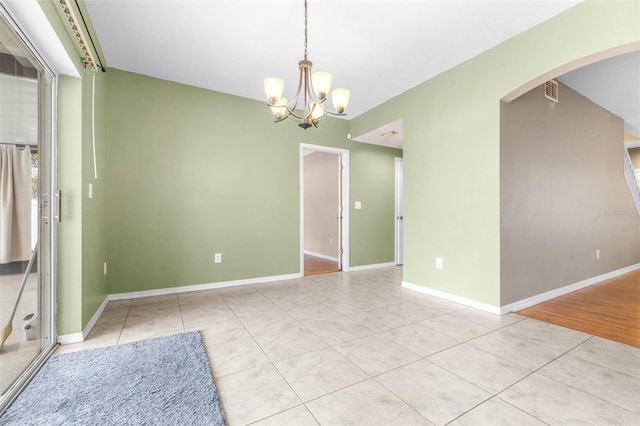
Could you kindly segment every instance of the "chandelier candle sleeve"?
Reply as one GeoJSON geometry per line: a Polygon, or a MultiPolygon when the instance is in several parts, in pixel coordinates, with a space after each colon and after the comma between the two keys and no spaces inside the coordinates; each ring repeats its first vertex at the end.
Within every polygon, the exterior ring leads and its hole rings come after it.
{"type": "Polygon", "coordinates": [[[350,91],[346,89],[341,88],[339,89],[335,89],[332,93],[332,100],[334,107],[338,113],[343,113],[349,101],[350,91]]]}
{"type": "Polygon", "coordinates": [[[271,107],[272,113],[273,113],[276,120],[282,120],[285,116],[287,113],[287,99],[283,97],[280,97],[273,103],[271,107]]]}
{"type": "Polygon", "coordinates": [[[281,98],[283,91],[284,83],[280,78],[268,78],[264,80],[264,85],[265,93],[268,99],[270,105],[274,104],[281,98]]]}
{"type": "Polygon", "coordinates": [[[312,85],[315,92],[317,96],[321,100],[325,98],[329,92],[331,83],[331,74],[327,72],[316,72],[312,74],[312,85]]]}
{"type": "Polygon", "coordinates": [[[299,80],[296,94],[290,104],[283,95],[284,84],[281,79],[272,77],[264,80],[264,89],[268,103],[276,122],[282,121],[291,116],[297,118],[299,127],[306,129],[312,126],[316,127],[322,118],[327,115],[344,116],[350,93],[347,89],[342,88],[334,89],[331,94],[335,112],[328,110],[326,105],[324,104],[331,89],[332,75],[327,72],[319,72],[311,73],[312,62],[308,60],[307,43],[307,21],[308,13],[307,0],[303,3],[305,8],[304,35],[304,59],[299,62],[299,80]]]}

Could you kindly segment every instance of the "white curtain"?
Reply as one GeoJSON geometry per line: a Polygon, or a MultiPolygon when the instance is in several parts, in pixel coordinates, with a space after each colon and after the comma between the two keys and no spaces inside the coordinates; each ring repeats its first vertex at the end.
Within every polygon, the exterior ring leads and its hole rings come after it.
{"type": "Polygon", "coordinates": [[[31,171],[30,152],[28,148],[22,149],[12,145],[0,145],[0,264],[11,262],[29,260],[31,253],[31,171]]]}

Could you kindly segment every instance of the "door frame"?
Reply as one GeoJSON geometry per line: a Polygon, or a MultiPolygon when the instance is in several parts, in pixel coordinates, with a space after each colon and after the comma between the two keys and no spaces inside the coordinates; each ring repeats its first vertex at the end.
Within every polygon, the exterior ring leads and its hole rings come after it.
{"type": "Polygon", "coordinates": [[[399,219],[403,216],[403,183],[404,181],[403,176],[404,172],[403,158],[397,156],[395,159],[395,236],[395,261],[396,265],[403,265],[403,249],[404,245],[403,230],[403,219],[399,219]]]}
{"type": "Polygon", "coordinates": [[[299,173],[300,185],[300,245],[299,249],[300,257],[300,274],[304,277],[304,170],[304,151],[313,151],[329,153],[338,155],[342,166],[342,174],[339,180],[341,184],[340,191],[340,200],[342,212],[342,221],[339,225],[340,233],[340,246],[342,249],[342,253],[339,257],[343,272],[350,271],[349,254],[349,150],[305,143],[300,143],[299,152],[299,165],[300,169],[299,173]]]}

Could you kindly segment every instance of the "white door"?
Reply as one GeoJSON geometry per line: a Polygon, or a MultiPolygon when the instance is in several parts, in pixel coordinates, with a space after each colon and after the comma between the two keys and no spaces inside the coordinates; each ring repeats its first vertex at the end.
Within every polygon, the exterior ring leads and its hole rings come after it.
{"type": "Polygon", "coordinates": [[[342,227],[343,215],[342,192],[343,170],[343,166],[342,155],[338,154],[337,156],[338,164],[338,208],[337,213],[338,239],[338,248],[337,252],[338,264],[338,269],[342,271],[343,262],[342,257],[343,252],[342,239],[343,225],[342,227]]]}
{"type": "Polygon", "coordinates": [[[403,212],[403,158],[396,158],[395,179],[395,214],[396,218],[395,235],[395,243],[396,265],[403,265],[403,219],[404,221],[403,212]]]}

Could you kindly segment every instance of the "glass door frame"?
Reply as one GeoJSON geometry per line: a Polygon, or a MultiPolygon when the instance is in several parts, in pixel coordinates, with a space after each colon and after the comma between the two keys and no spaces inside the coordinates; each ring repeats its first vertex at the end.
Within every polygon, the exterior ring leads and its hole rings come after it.
{"type": "Polygon", "coordinates": [[[38,80],[38,153],[39,157],[38,172],[39,189],[38,200],[39,208],[38,245],[39,299],[45,294],[49,300],[39,300],[38,312],[47,313],[48,318],[39,318],[40,336],[48,336],[48,344],[42,339],[39,353],[14,382],[0,397],[0,415],[10,405],[52,354],[57,345],[56,322],[56,304],[57,250],[57,223],[59,219],[59,194],[57,190],[57,77],[2,3],[0,3],[0,14],[38,62],[43,71],[38,80]],[[46,289],[41,283],[47,282],[46,289]]]}

